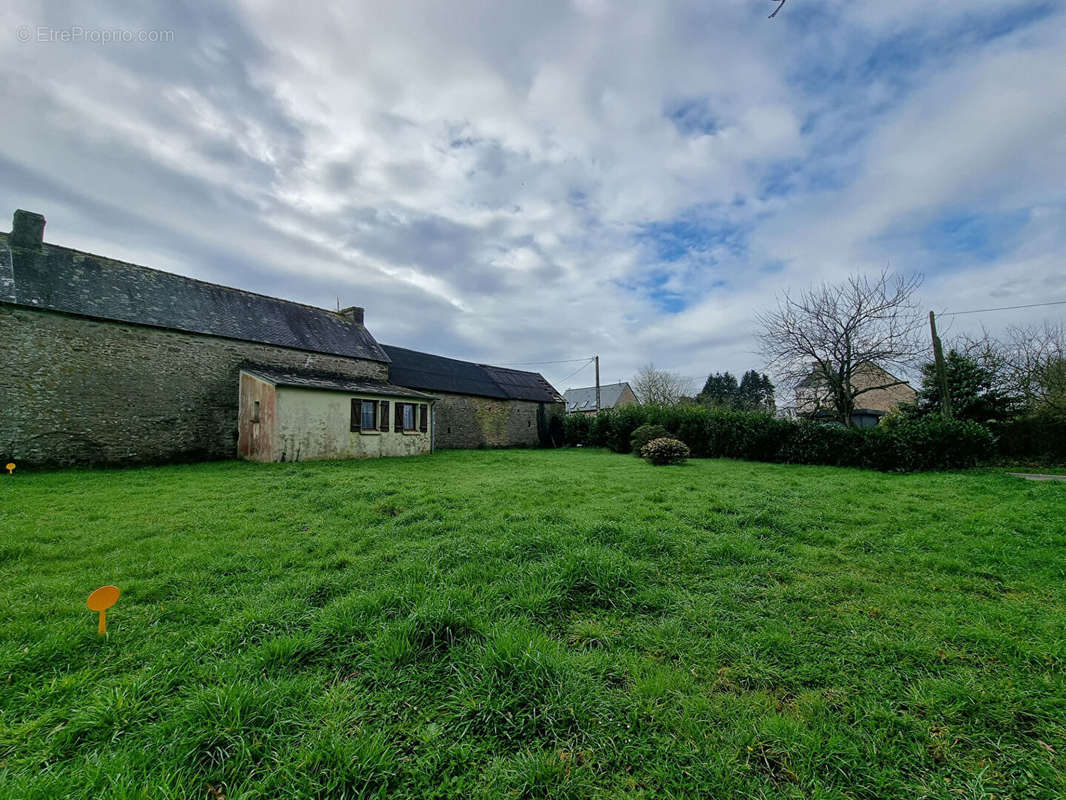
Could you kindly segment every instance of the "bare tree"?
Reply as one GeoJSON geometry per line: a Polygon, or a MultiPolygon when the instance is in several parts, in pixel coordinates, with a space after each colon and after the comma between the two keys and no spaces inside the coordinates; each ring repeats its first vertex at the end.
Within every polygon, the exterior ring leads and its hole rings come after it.
{"type": "Polygon", "coordinates": [[[1004,346],[1004,359],[1013,385],[1027,410],[1046,408],[1062,411],[1066,410],[1066,326],[1045,322],[1042,326],[1010,327],[1007,331],[1007,340],[1004,346]]]}
{"type": "Polygon", "coordinates": [[[888,372],[909,370],[922,349],[920,334],[924,322],[914,297],[921,283],[921,275],[908,277],[891,275],[886,271],[875,277],[853,276],[841,284],[813,287],[797,296],[786,293],[780,298],[776,309],[758,315],[760,348],[771,370],[794,387],[802,387],[814,409],[831,409],[840,422],[850,426],[857,398],[868,392],[890,388],[906,382],[888,372]]]}
{"type": "Polygon", "coordinates": [[[1009,326],[1003,338],[997,339],[984,329],[980,335],[964,334],[956,337],[951,348],[972,359],[990,374],[994,385],[999,391],[1013,400],[1019,411],[1033,412],[1041,409],[1061,412],[1066,411],[1066,326],[1045,321],[1042,325],[1009,326]]]}
{"type": "Polygon", "coordinates": [[[1008,343],[998,340],[984,328],[979,335],[972,333],[964,333],[954,337],[950,343],[950,349],[973,361],[990,376],[992,383],[1000,393],[1020,403],[1022,394],[1020,372],[1014,365],[1018,357],[1013,351],[1014,347],[1008,343]]]}
{"type": "Polygon", "coordinates": [[[691,378],[687,378],[678,374],[655,368],[654,364],[650,363],[639,369],[634,378],[632,387],[640,402],[647,405],[669,406],[678,404],[683,398],[694,394],[694,385],[691,378]]]}

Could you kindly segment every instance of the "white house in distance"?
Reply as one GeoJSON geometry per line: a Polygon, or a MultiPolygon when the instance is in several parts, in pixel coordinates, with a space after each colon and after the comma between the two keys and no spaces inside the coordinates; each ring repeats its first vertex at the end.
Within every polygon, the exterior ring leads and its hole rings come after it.
{"type": "MultiPolygon", "coordinates": [[[[600,390],[600,400],[599,409],[605,409],[619,407],[640,402],[627,382],[601,385],[600,390]]],[[[565,390],[564,395],[567,413],[582,413],[593,414],[597,412],[596,399],[596,389],[594,386],[565,390]]]]}

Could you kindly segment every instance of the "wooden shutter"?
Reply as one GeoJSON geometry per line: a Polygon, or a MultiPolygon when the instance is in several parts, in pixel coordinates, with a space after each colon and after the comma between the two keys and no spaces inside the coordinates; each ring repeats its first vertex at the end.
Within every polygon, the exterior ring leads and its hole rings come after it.
{"type": "Polygon", "coordinates": [[[403,432],[403,403],[397,402],[395,403],[394,428],[395,432],[403,432]]]}
{"type": "Polygon", "coordinates": [[[353,433],[361,430],[361,401],[354,397],[351,401],[351,410],[350,429],[353,433]]]}
{"type": "Polygon", "coordinates": [[[386,433],[389,429],[389,422],[388,418],[389,410],[389,401],[380,401],[379,406],[379,430],[386,433]]]}
{"type": "Polygon", "coordinates": [[[428,431],[428,406],[422,403],[419,407],[419,430],[424,433],[428,431]]]}

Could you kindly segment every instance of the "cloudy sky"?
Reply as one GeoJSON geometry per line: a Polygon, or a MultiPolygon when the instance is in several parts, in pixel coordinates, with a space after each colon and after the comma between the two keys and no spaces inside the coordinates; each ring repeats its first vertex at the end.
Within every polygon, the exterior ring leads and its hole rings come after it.
{"type": "MultiPolygon", "coordinates": [[[[285,3],[0,3],[0,87],[5,104],[0,134],[0,214],[24,207],[48,217],[46,240],[230,285],[322,306],[365,305],[368,326],[380,341],[468,359],[500,363],[556,361],[601,354],[603,381],[626,378],[647,361],[691,376],[756,366],[753,314],[782,290],[884,268],[924,272],[923,303],[942,312],[1066,299],[1066,3],[1011,0],[791,0],[773,21],[767,0],[499,2],[285,3]]],[[[1062,307],[956,318],[955,327],[1063,319],[1062,307]]],[[[591,383],[592,371],[579,363],[536,366],[561,389],[591,383]]]]}

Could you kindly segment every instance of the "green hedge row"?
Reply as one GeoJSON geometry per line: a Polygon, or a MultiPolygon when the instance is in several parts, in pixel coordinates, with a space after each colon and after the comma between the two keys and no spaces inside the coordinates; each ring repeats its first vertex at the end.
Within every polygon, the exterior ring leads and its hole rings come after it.
{"type": "Polygon", "coordinates": [[[997,448],[1003,458],[1010,461],[1035,461],[1059,464],[1066,464],[1066,419],[1061,416],[1042,415],[1021,417],[996,425],[993,430],[997,440],[997,448]]]}
{"type": "Polygon", "coordinates": [[[892,426],[859,429],[802,420],[781,419],[762,413],[703,408],[698,406],[658,407],[631,405],[593,415],[570,414],[563,421],[568,445],[604,446],[621,453],[629,452],[632,432],[642,424],[660,425],[689,446],[693,457],[722,457],[775,462],[862,467],[888,471],[909,471],[971,467],[994,455],[994,439],[988,429],[976,423],[933,416],[899,422],[892,426]]]}

